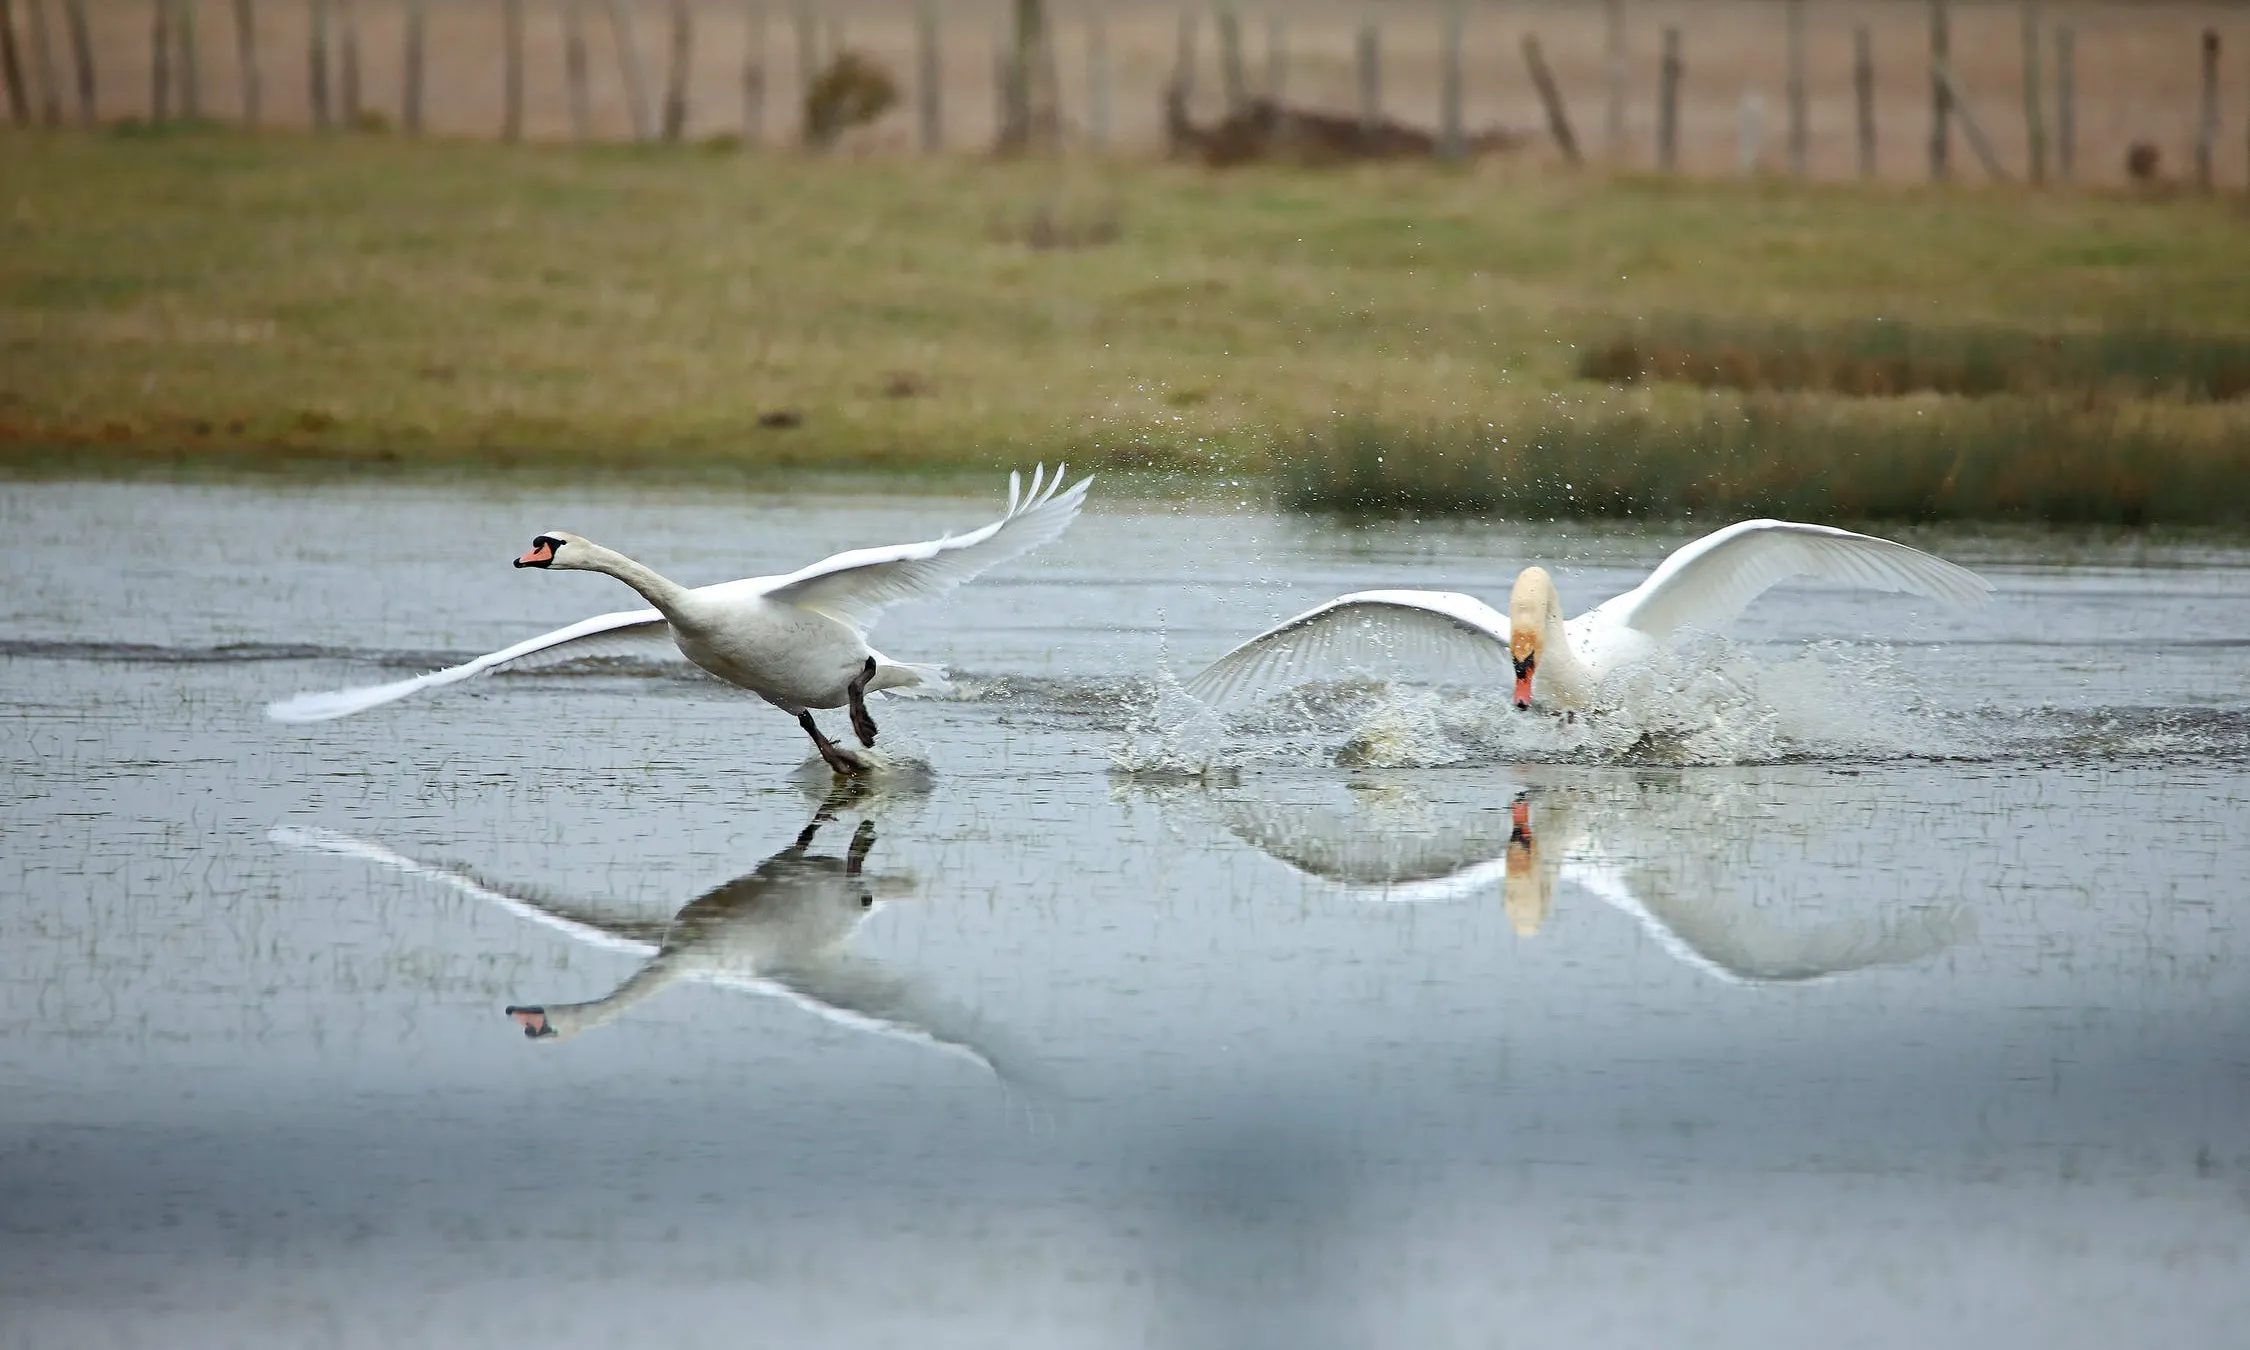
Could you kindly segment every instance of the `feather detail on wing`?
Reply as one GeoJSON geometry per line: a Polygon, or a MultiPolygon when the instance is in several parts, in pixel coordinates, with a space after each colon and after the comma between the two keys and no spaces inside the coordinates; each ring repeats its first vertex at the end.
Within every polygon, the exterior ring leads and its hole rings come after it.
{"type": "Polygon", "coordinates": [[[1969,570],[1897,542],[1822,526],[1770,520],[1738,522],[1673,552],[1640,586],[1597,607],[1626,626],[1660,639],[1684,627],[1711,629],[1724,625],[1767,589],[1791,578],[1808,577],[1879,591],[1907,593],[1967,607],[1986,601],[1992,585],[1969,570]]]}
{"type": "Polygon", "coordinates": [[[768,583],[766,597],[823,613],[867,633],[890,604],[938,598],[990,568],[1059,537],[1078,515],[1092,477],[1063,488],[1065,466],[1060,466],[1051,480],[1037,467],[1028,492],[1022,492],[1020,476],[1011,472],[1009,508],[1001,519],[969,533],[919,543],[853,550],[836,555],[768,583]]]}
{"type": "Polygon", "coordinates": [[[652,608],[598,615],[458,665],[396,682],[333,691],[301,694],[269,704],[265,712],[275,721],[311,722],[344,717],[428,689],[464,681],[505,665],[534,666],[584,658],[631,653],[671,650],[669,626],[660,613],[652,608]]]}
{"type": "Polygon", "coordinates": [[[814,958],[776,965],[761,971],[754,982],[759,991],[783,997],[826,1020],[855,1029],[895,1037],[963,1057],[1007,1082],[1034,1087],[1038,1079],[1030,1061],[998,1028],[967,1007],[927,991],[918,980],[851,952],[827,951],[814,958]]]}
{"type": "Polygon", "coordinates": [[[1244,698],[1262,698],[1297,684],[1358,673],[1385,679],[1445,684],[1491,684],[1512,677],[1507,618],[1475,598],[1456,593],[1403,590],[1359,592],[1334,599],[1247,640],[1184,684],[1186,693],[1211,707],[1221,707],[1244,698]]]}
{"type": "Polygon", "coordinates": [[[375,843],[330,830],[276,826],[267,838],[278,846],[359,859],[412,876],[427,879],[598,948],[646,957],[655,954],[659,945],[659,925],[597,919],[588,912],[497,890],[466,870],[420,862],[375,843]]]}

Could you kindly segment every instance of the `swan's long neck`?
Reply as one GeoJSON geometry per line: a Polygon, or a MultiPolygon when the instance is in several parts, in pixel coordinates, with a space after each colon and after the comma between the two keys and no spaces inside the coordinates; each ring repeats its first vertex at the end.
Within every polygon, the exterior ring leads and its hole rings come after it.
{"type": "Polygon", "coordinates": [[[596,571],[612,576],[630,586],[669,617],[686,594],[686,589],[650,568],[616,551],[585,541],[580,545],[584,556],[572,564],[579,569],[596,571]]]}

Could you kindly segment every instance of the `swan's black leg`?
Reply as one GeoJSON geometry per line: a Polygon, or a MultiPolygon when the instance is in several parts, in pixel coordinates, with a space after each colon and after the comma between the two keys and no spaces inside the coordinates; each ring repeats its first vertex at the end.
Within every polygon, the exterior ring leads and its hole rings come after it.
{"type": "Polygon", "coordinates": [[[799,724],[812,739],[823,759],[836,774],[848,775],[862,771],[866,766],[830,741],[817,727],[810,712],[806,711],[799,714],[799,724]]]}
{"type": "Polygon", "coordinates": [[[863,819],[855,832],[848,849],[845,866],[845,876],[856,877],[862,872],[866,858],[874,846],[876,834],[873,819],[863,819]]]}
{"type": "Polygon", "coordinates": [[[873,657],[868,657],[860,673],[847,686],[852,728],[862,745],[872,747],[876,738],[877,728],[866,707],[865,700],[866,687],[876,673],[877,663],[873,657]]]}

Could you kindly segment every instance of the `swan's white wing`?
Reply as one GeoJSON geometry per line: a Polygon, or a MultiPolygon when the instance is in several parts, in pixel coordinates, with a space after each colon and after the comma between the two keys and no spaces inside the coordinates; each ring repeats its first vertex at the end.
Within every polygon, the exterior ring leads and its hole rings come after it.
{"type": "Polygon", "coordinates": [[[1184,684],[1187,694],[1216,708],[1246,696],[1263,697],[1300,683],[1358,673],[1386,679],[1465,685],[1496,683],[1512,677],[1507,618],[1482,602],[1464,594],[1410,590],[1358,592],[1331,600],[1249,639],[1184,684]]]}
{"type": "Polygon", "coordinates": [[[918,982],[864,957],[841,951],[833,951],[759,971],[756,977],[739,983],[785,998],[826,1019],[859,1030],[901,1038],[964,1057],[1005,1081],[1028,1085],[1035,1079],[1028,1066],[986,1021],[967,1008],[927,993],[918,982]]]}
{"type": "Polygon", "coordinates": [[[1599,606],[1595,612],[1655,638],[1665,638],[1684,626],[1715,630],[1732,619],[1765,590],[1792,577],[1809,577],[1881,591],[1902,592],[1965,606],[1983,603],[1993,587],[1967,569],[1899,543],[1824,526],[1756,519],[1727,527],[1676,550],[1638,587],[1599,606]]]}
{"type": "Polygon", "coordinates": [[[1600,897],[1636,918],[1650,935],[1673,956],[1729,982],[1752,984],[1799,983],[1876,966],[1909,963],[1948,947],[1973,930],[1973,917],[1963,909],[1920,909],[1903,916],[1832,919],[1814,924],[1797,924],[1726,895],[1676,896],[1639,879],[1616,887],[1591,887],[1600,897]]]}
{"type": "Polygon", "coordinates": [[[647,925],[613,924],[568,912],[563,906],[512,895],[493,888],[465,870],[424,863],[369,841],[328,830],[277,826],[269,832],[269,840],[280,846],[355,858],[440,884],[467,896],[493,904],[510,913],[604,950],[644,956],[657,952],[659,943],[638,935],[647,925]]]}
{"type": "Polygon", "coordinates": [[[1042,466],[1036,470],[1028,494],[1021,490],[1020,476],[1011,472],[1009,509],[1001,519],[969,533],[918,543],[844,552],[767,583],[766,597],[823,613],[867,633],[891,604],[938,598],[990,568],[1059,537],[1078,515],[1092,477],[1063,488],[1065,465],[1048,481],[1042,466]]]}
{"type": "Polygon", "coordinates": [[[599,615],[448,668],[394,682],[326,692],[304,693],[267,705],[268,717],[283,722],[310,722],[343,717],[431,688],[457,683],[511,663],[525,666],[607,655],[671,652],[669,625],[658,611],[652,608],[599,615]]]}
{"type": "Polygon", "coordinates": [[[1382,899],[1405,902],[1449,900],[1472,894],[1504,879],[1513,826],[1507,811],[1452,811],[1415,821],[1392,819],[1363,810],[1347,811],[1227,795],[1212,798],[1223,823],[1236,837],[1301,873],[1382,899]]]}

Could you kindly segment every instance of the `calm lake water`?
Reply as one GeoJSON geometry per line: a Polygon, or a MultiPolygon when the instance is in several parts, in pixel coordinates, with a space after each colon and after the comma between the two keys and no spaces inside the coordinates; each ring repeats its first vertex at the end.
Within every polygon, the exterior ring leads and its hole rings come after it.
{"type": "Polygon", "coordinates": [[[1917,537],[1998,584],[1995,604],[1966,615],[1895,597],[1788,588],[1650,680],[1641,714],[1559,723],[1480,697],[1343,687],[1216,726],[1164,681],[1306,603],[1375,583],[1464,589],[1501,603],[1518,566],[1546,561],[1574,612],[1628,586],[1685,534],[1571,527],[1338,528],[1223,505],[1104,500],[1064,539],[878,631],[886,653],[955,666],[956,697],[877,704],[889,752],[927,767],[833,798],[799,731],[761,702],[670,664],[505,675],[324,725],[268,723],[265,701],[445,664],[630,600],[609,578],[510,569],[535,531],[575,528],[693,583],[788,569],[839,548],[920,538],[990,519],[998,499],[18,484],[2,486],[0,984],[0,1345],[1670,1346],[2234,1344],[2250,1306],[2250,549],[2029,535],[1917,537]],[[528,1041],[508,1006],[539,1006],[560,1036],[528,1041]]]}

